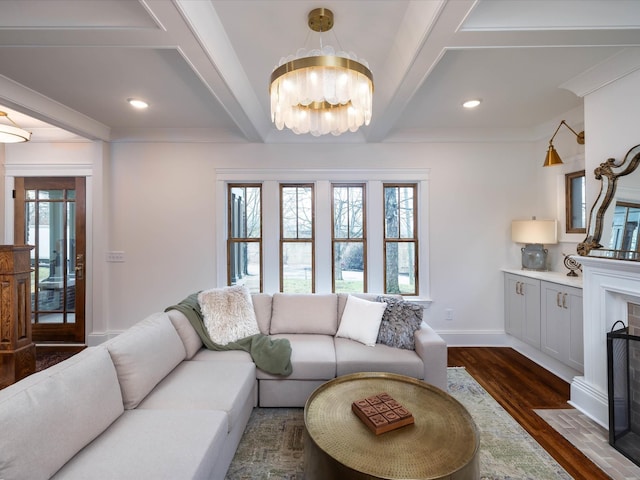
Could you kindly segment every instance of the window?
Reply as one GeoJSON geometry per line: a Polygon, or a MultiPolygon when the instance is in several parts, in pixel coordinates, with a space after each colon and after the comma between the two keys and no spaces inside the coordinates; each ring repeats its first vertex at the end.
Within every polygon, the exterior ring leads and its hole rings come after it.
{"type": "Polygon", "coordinates": [[[281,184],[280,192],[280,291],[287,293],[310,293],[315,292],[314,249],[314,213],[313,184],[291,185],[281,184]]]}
{"type": "Polygon", "coordinates": [[[416,184],[404,185],[384,184],[383,188],[384,192],[384,261],[385,293],[409,295],[416,295],[418,291],[417,264],[417,253],[418,249],[416,231],[416,184]]]}
{"type": "Polygon", "coordinates": [[[228,168],[216,169],[216,243],[217,285],[236,283],[251,285],[251,292],[354,293],[397,293],[408,296],[418,296],[423,302],[429,299],[428,207],[429,171],[425,169],[324,169],[299,167],[292,170],[228,168]]]}
{"type": "Polygon", "coordinates": [[[262,210],[261,186],[252,184],[240,185],[229,184],[228,189],[228,243],[227,276],[229,285],[244,285],[252,292],[262,292],[262,210]]]}
{"type": "Polygon", "coordinates": [[[367,291],[366,284],[367,273],[366,266],[365,188],[364,184],[332,184],[332,209],[333,214],[332,231],[332,250],[333,254],[332,283],[332,291],[338,293],[362,293],[367,291]]]}

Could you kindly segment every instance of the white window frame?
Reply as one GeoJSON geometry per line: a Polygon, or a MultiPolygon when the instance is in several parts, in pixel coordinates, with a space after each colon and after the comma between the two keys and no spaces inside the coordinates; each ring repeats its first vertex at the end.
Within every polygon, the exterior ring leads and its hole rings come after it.
{"type": "Polygon", "coordinates": [[[383,239],[383,184],[394,182],[413,183],[417,185],[418,203],[418,248],[419,292],[416,298],[422,301],[430,301],[429,250],[429,169],[350,169],[338,171],[325,169],[301,169],[293,171],[277,169],[216,169],[216,238],[217,284],[221,286],[227,283],[227,183],[262,183],[263,241],[263,290],[267,293],[276,293],[279,289],[279,183],[314,183],[316,231],[316,267],[315,289],[317,293],[330,293],[332,288],[331,262],[320,259],[331,259],[331,183],[357,182],[365,184],[367,203],[366,225],[368,230],[367,239],[367,277],[368,293],[380,293],[384,291],[383,239]]]}

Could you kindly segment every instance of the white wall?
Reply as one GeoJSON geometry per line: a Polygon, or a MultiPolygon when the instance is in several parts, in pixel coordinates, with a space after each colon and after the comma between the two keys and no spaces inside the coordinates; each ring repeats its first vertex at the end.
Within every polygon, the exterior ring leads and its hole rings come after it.
{"type": "MultiPolygon", "coordinates": [[[[585,160],[587,172],[593,172],[598,165],[610,158],[615,158],[619,163],[631,147],[640,144],[640,133],[638,127],[637,117],[640,106],[640,69],[586,96],[584,100],[586,129],[589,133],[589,138],[586,144],[585,160]]],[[[591,174],[587,179],[591,188],[587,188],[589,205],[592,205],[599,190],[599,184],[591,174]]]]}
{"type": "Polygon", "coordinates": [[[293,169],[298,167],[331,169],[384,168],[430,168],[430,196],[427,207],[430,215],[431,290],[432,306],[427,312],[427,321],[439,331],[489,333],[503,332],[502,267],[519,265],[519,247],[510,242],[510,223],[512,219],[533,214],[540,216],[555,214],[555,202],[551,212],[544,212],[532,183],[542,170],[530,144],[424,144],[334,145],[192,144],[113,144],[111,170],[109,249],[125,251],[126,262],[107,264],[109,275],[110,330],[121,330],[152,312],[161,310],[197,290],[215,286],[215,268],[227,268],[216,264],[215,168],[256,169],[270,168],[293,169]],[[454,321],[444,321],[445,308],[454,309],[454,321]]]}
{"type": "MultiPolygon", "coordinates": [[[[91,344],[123,330],[150,314],[163,309],[197,290],[216,286],[216,268],[227,268],[216,264],[216,168],[281,169],[309,168],[340,169],[429,169],[429,196],[422,208],[428,208],[430,221],[430,305],[425,319],[451,343],[490,344],[504,332],[502,267],[519,268],[521,246],[510,241],[510,220],[535,215],[539,218],[556,218],[557,192],[548,179],[541,163],[546,147],[536,143],[322,145],[118,143],[108,144],[54,145],[32,144],[7,148],[7,165],[11,172],[33,169],[52,174],[51,164],[90,165],[92,178],[90,199],[93,259],[87,330],[91,344]],[[104,253],[110,251],[125,251],[125,263],[107,263],[104,253]],[[445,321],[445,309],[454,309],[454,321],[445,321]]],[[[14,208],[8,199],[7,212],[14,208]]]]}

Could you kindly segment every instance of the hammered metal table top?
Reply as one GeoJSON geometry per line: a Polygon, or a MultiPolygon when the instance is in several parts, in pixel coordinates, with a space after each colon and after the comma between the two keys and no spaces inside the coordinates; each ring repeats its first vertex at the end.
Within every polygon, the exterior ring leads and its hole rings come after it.
{"type": "Polygon", "coordinates": [[[465,408],[450,395],[424,382],[405,376],[387,373],[368,372],[342,376],[328,382],[316,389],[306,402],[304,413],[305,426],[310,437],[320,449],[335,460],[358,472],[383,479],[435,479],[444,478],[463,468],[475,459],[479,448],[479,434],[473,419],[465,408]],[[377,436],[351,411],[351,403],[358,399],[380,393],[386,392],[408,409],[414,415],[415,423],[377,436]]]}

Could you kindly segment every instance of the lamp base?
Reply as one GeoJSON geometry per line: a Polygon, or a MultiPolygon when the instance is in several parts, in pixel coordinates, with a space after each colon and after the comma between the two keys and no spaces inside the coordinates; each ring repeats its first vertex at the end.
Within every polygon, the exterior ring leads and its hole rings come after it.
{"type": "Polygon", "coordinates": [[[528,244],[521,249],[522,255],[522,268],[528,270],[543,271],[547,271],[547,256],[548,250],[541,244],[528,244]]]}

